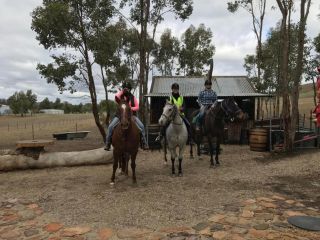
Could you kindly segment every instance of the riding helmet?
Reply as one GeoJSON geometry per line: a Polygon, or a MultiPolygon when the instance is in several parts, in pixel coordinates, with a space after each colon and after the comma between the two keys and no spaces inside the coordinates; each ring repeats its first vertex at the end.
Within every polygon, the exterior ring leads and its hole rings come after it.
{"type": "Polygon", "coordinates": [[[171,85],[171,89],[179,89],[179,84],[178,83],[174,83],[171,85]]]}
{"type": "Polygon", "coordinates": [[[126,81],[127,82],[123,82],[122,87],[123,89],[126,88],[130,90],[132,89],[132,87],[131,83],[126,81]]]}
{"type": "Polygon", "coordinates": [[[212,82],[210,80],[206,80],[204,85],[212,85],[212,82]]]}

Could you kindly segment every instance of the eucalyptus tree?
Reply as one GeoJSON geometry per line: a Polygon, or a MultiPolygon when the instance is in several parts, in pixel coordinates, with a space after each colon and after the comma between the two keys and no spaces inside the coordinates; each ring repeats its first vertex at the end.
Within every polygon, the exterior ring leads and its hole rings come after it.
{"type": "Polygon", "coordinates": [[[284,124],[284,151],[293,151],[296,126],[299,112],[298,110],[299,92],[299,88],[304,66],[304,60],[305,32],[306,24],[311,3],[311,0],[300,0],[300,17],[299,21],[298,44],[298,50],[296,60],[297,64],[295,70],[295,75],[293,81],[292,88],[290,89],[288,73],[289,73],[289,34],[291,27],[291,14],[294,2],[293,0],[277,0],[277,3],[282,15],[281,26],[281,46],[280,79],[280,85],[279,85],[282,95],[282,116],[284,124]]]}
{"type": "MultiPolygon", "coordinates": [[[[152,28],[151,38],[154,42],[157,26],[164,20],[164,16],[168,13],[172,14],[177,18],[184,20],[188,18],[192,14],[193,8],[193,0],[125,0],[121,0],[120,8],[129,5],[130,7],[130,21],[139,25],[141,30],[136,30],[139,41],[139,95],[140,93],[139,99],[140,103],[143,103],[143,99],[143,95],[147,94],[148,90],[149,59],[152,48],[148,51],[148,44],[150,48],[148,41],[148,25],[152,28]]],[[[141,109],[142,119],[145,120],[145,109],[144,104],[141,104],[141,109]]]]}
{"type": "MultiPolygon", "coordinates": [[[[228,5],[228,10],[233,13],[235,13],[240,7],[245,10],[251,15],[253,30],[255,34],[257,41],[257,53],[255,61],[256,61],[256,68],[257,70],[255,78],[254,76],[255,82],[262,81],[261,74],[262,52],[262,37],[264,20],[266,8],[266,0],[236,0],[227,3],[228,5]]],[[[260,116],[260,107],[258,107],[257,110],[257,118],[261,117],[260,116]]],[[[258,105],[260,105],[260,98],[258,98],[258,105]]],[[[261,86],[266,84],[261,83],[261,86]]]]}
{"type": "Polygon", "coordinates": [[[157,51],[154,52],[154,60],[153,62],[155,66],[156,66],[163,76],[172,76],[174,68],[175,63],[178,59],[179,53],[179,48],[180,43],[178,39],[176,37],[172,36],[171,30],[169,29],[165,29],[160,38],[160,42],[158,45],[157,51]]]}
{"type": "Polygon", "coordinates": [[[183,74],[189,76],[203,76],[204,65],[208,65],[208,59],[212,58],[214,54],[215,48],[213,44],[211,43],[212,39],[212,32],[210,28],[206,28],[204,24],[200,24],[198,28],[196,28],[192,25],[182,34],[181,41],[181,45],[179,57],[179,62],[180,66],[179,71],[183,74]]]}
{"type": "Polygon", "coordinates": [[[83,82],[89,90],[92,104],[92,110],[96,124],[105,142],[105,130],[99,121],[96,89],[92,66],[95,60],[90,48],[90,43],[97,34],[97,32],[100,28],[109,24],[110,19],[113,15],[113,4],[112,0],[43,0],[43,4],[32,11],[32,23],[31,28],[37,33],[36,38],[43,47],[54,53],[51,55],[53,62],[46,65],[40,63],[37,68],[42,76],[47,79],[48,83],[56,84],[61,92],[66,91],[73,93],[76,89],[77,83],[83,82]]]}

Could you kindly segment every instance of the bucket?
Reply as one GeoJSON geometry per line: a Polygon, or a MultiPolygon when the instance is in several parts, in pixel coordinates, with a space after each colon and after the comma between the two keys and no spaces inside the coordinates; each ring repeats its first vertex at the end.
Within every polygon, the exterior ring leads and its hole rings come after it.
{"type": "Polygon", "coordinates": [[[268,141],[268,129],[266,128],[255,128],[250,130],[249,140],[250,150],[253,151],[267,151],[268,141]]]}

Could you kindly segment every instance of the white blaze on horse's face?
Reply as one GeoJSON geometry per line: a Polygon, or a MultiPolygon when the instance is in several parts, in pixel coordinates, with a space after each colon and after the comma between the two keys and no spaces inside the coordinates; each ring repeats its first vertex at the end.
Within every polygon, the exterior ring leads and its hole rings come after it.
{"type": "Polygon", "coordinates": [[[124,104],[122,104],[121,107],[124,111],[126,109],[126,105],[124,104]]]}
{"type": "Polygon", "coordinates": [[[168,121],[171,117],[173,110],[173,105],[169,104],[166,104],[163,110],[163,112],[159,120],[159,124],[160,126],[164,126],[166,125],[168,121]]]}

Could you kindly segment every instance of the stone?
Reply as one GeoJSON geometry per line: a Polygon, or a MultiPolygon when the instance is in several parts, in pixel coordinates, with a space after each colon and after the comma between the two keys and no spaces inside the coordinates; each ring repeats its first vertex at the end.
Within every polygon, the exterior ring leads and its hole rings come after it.
{"type": "Polygon", "coordinates": [[[212,235],[213,238],[216,239],[221,239],[225,238],[228,234],[226,231],[216,231],[218,232],[214,232],[212,235]]]}
{"type": "Polygon", "coordinates": [[[199,223],[191,228],[195,229],[193,230],[199,231],[204,229],[209,226],[209,223],[207,222],[203,222],[199,223]]]}
{"type": "Polygon", "coordinates": [[[260,201],[271,202],[273,202],[276,201],[270,198],[262,197],[258,197],[257,200],[260,201]]]}
{"type": "Polygon", "coordinates": [[[110,239],[113,234],[113,230],[109,228],[102,228],[104,229],[100,229],[98,233],[99,239],[100,240],[106,240],[110,239]]]}
{"type": "Polygon", "coordinates": [[[30,204],[26,206],[30,209],[35,209],[39,208],[38,204],[32,203],[34,204],[30,204]]]}
{"type": "Polygon", "coordinates": [[[241,217],[248,218],[252,218],[254,216],[254,212],[252,211],[244,210],[241,215],[241,217]]]}
{"type": "Polygon", "coordinates": [[[26,237],[30,237],[35,235],[39,233],[39,231],[35,229],[29,229],[25,231],[24,230],[24,234],[26,237]]]}
{"type": "Polygon", "coordinates": [[[257,200],[252,199],[248,199],[244,201],[243,200],[242,205],[249,205],[257,202],[255,201],[257,200]]]}
{"type": "Polygon", "coordinates": [[[247,240],[241,236],[237,234],[231,234],[233,235],[229,236],[229,239],[232,240],[247,240]]]}
{"type": "Polygon", "coordinates": [[[274,204],[269,202],[260,202],[260,205],[266,208],[276,208],[278,207],[274,204]]]}
{"type": "Polygon", "coordinates": [[[305,216],[307,215],[301,212],[295,211],[286,211],[285,210],[284,215],[289,217],[294,216],[305,216]]]}
{"type": "Polygon", "coordinates": [[[198,232],[200,233],[198,234],[202,235],[211,236],[212,233],[210,227],[208,227],[204,229],[198,232]]]}
{"type": "Polygon", "coordinates": [[[247,225],[251,224],[252,221],[246,218],[240,217],[238,221],[238,224],[241,225],[247,225]]]}
{"type": "Polygon", "coordinates": [[[142,239],[146,239],[147,237],[152,231],[148,229],[129,228],[128,228],[127,229],[123,229],[118,231],[117,236],[118,238],[123,239],[127,239],[127,238],[131,239],[135,239],[139,238],[142,239]]]}
{"type": "Polygon", "coordinates": [[[224,225],[220,224],[216,223],[218,224],[214,224],[210,226],[210,231],[212,232],[217,231],[224,230],[224,225]]]}
{"type": "Polygon", "coordinates": [[[254,229],[259,230],[265,230],[269,228],[269,225],[265,223],[263,224],[258,224],[253,226],[254,229]]]}
{"type": "Polygon", "coordinates": [[[285,199],[285,198],[278,195],[273,195],[271,198],[276,200],[280,200],[284,201],[285,199]]]}
{"type": "Polygon", "coordinates": [[[163,228],[159,230],[160,232],[171,233],[187,232],[190,233],[190,232],[194,232],[194,230],[192,228],[184,226],[179,226],[181,227],[171,227],[163,228]]]}
{"type": "Polygon", "coordinates": [[[268,236],[268,231],[262,230],[257,230],[253,228],[249,230],[248,234],[256,239],[259,238],[266,238],[267,234],[268,236]]]}
{"type": "Polygon", "coordinates": [[[285,202],[288,204],[294,204],[296,202],[293,200],[286,200],[285,202]]]}
{"type": "Polygon", "coordinates": [[[59,231],[63,226],[63,225],[59,223],[53,222],[54,223],[50,223],[43,227],[44,230],[50,233],[53,233],[59,231]]]}
{"type": "Polygon", "coordinates": [[[83,226],[85,227],[80,226],[76,226],[78,227],[74,227],[66,228],[62,231],[61,236],[66,237],[72,237],[77,235],[81,235],[87,233],[91,231],[91,228],[89,227],[83,226]]]}
{"type": "Polygon", "coordinates": [[[234,225],[238,223],[238,218],[234,216],[229,216],[225,218],[224,221],[232,225],[234,225]]]}
{"type": "Polygon", "coordinates": [[[232,233],[239,234],[245,234],[249,231],[245,228],[237,227],[232,228],[232,233]]]}
{"type": "Polygon", "coordinates": [[[269,213],[257,213],[254,215],[255,219],[261,220],[270,221],[274,219],[274,215],[269,213]]]}
{"type": "Polygon", "coordinates": [[[21,234],[18,230],[14,229],[15,230],[10,230],[6,232],[1,234],[0,237],[0,239],[7,240],[15,240],[20,239],[18,238],[22,235],[21,234]]]}
{"type": "Polygon", "coordinates": [[[154,233],[153,233],[149,235],[148,240],[161,240],[165,238],[165,235],[160,233],[156,233],[158,232],[154,233]]]}
{"type": "Polygon", "coordinates": [[[209,218],[209,221],[214,222],[219,222],[225,218],[227,216],[220,214],[215,214],[217,215],[213,215],[213,216],[209,218]]]}

